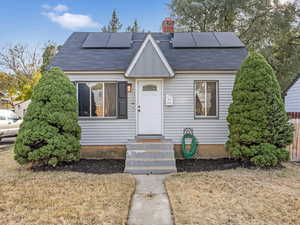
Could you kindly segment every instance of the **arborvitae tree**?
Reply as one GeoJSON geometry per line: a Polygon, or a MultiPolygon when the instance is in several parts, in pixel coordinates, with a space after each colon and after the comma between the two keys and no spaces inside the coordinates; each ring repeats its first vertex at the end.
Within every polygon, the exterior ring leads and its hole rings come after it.
{"type": "Polygon", "coordinates": [[[122,25],[119,20],[118,16],[115,9],[114,9],[112,13],[112,17],[108,25],[103,27],[102,30],[102,32],[118,32],[120,29],[121,31],[122,25]]]}
{"type": "Polygon", "coordinates": [[[246,161],[250,161],[255,164],[263,167],[274,166],[284,160],[287,160],[289,155],[285,148],[292,140],[292,133],[293,129],[292,125],[288,122],[288,118],[281,95],[280,87],[273,70],[261,54],[253,53],[246,58],[236,76],[234,88],[232,93],[233,101],[229,108],[229,113],[227,119],[229,123],[229,139],[227,143],[227,149],[233,157],[246,161]]]}
{"type": "Polygon", "coordinates": [[[16,161],[21,164],[33,163],[33,166],[40,165],[50,165],[55,166],[61,162],[70,162],[79,160],[80,148],[80,129],[78,122],[76,91],[75,87],[59,68],[53,68],[47,72],[44,72],[40,81],[34,88],[31,101],[18,135],[14,151],[16,161]]]}

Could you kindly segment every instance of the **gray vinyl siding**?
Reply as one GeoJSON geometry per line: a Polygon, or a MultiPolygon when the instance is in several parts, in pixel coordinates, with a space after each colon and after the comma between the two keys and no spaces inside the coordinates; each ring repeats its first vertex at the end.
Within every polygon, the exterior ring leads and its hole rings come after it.
{"type": "MultiPolygon", "coordinates": [[[[131,93],[128,93],[128,119],[86,119],[80,118],[79,123],[82,130],[81,133],[81,145],[114,145],[123,144],[127,143],[128,139],[134,139],[136,130],[135,102],[135,92],[133,91],[131,93]]],[[[135,90],[135,81],[125,79],[122,74],[109,74],[105,75],[101,74],[95,74],[91,75],[83,74],[69,75],[69,78],[73,81],[122,81],[126,80],[134,85],[132,89],[135,90]]]]}
{"type": "Polygon", "coordinates": [[[285,97],[285,103],[286,111],[289,112],[300,112],[300,79],[299,79],[292,85],[294,86],[290,87],[288,91],[286,96],[285,97]]]}
{"type": "Polygon", "coordinates": [[[164,134],[166,138],[172,139],[173,142],[178,144],[181,143],[181,138],[183,133],[183,129],[188,127],[193,128],[195,137],[196,136],[200,144],[223,144],[226,142],[228,134],[228,128],[226,120],[228,108],[232,100],[231,95],[235,76],[231,74],[177,74],[174,79],[165,80],[164,85],[164,95],[168,94],[173,96],[174,102],[174,106],[164,106],[164,134]],[[194,80],[216,80],[219,84],[219,119],[194,119],[194,80]]]}
{"type": "MultiPolygon", "coordinates": [[[[164,102],[163,131],[164,136],[169,139],[178,144],[181,142],[182,133],[184,128],[189,127],[194,129],[194,133],[201,144],[223,144],[227,141],[228,131],[226,119],[228,107],[231,102],[231,92],[233,87],[235,75],[230,74],[176,74],[174,78],[168,79],[164,79],[163,102],[164,102]],[[219,87],[219,119],[194,119],[194,80],[214,80],[218,81],[219,87]],[[172,95],[174,100],[174,106],[165,106],[165,98],[166,94],[172,95]]],[[[132,92],[128,94],[128,119],[80,119],[79,122],[82,130],[81,145],[107,145],[126,144],[129,139],[133,139],[136,134],[136,112],[135,114],[136,94],[135,79],[129,79],[124,78],[123,74],[108,75],[98,74],[73,74],[69,76],[72,81],[121,81],[126,80],[133,84],[132,92]]]]}
{"type": "Polygon", "coordinates": [[[128,76],[131,77],[144,77],[148,78],[159,77],[170,77],[170,74],[161,59],[151,42],[149,41],[146,45],[132,70],[128,76]]]}

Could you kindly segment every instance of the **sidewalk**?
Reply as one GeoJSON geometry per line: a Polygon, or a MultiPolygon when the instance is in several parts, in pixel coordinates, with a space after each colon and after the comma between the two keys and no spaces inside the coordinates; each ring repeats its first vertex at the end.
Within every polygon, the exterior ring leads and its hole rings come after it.
{"type": "Polygon", "coordinates": [[[167,175],[133,175],[136,179],[136,190],[133,196],[132,201],[131,208],[129,213],[129,217],[128,224],[131,225],[173,225],[170,206],[169,201],[164,185],[164,180],[167,175]]]}

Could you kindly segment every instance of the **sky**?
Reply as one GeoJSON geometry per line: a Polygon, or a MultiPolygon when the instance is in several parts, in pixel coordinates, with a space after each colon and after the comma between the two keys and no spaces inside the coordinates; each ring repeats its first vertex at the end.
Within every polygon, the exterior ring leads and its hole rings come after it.
{"type": "Polygon", "coordinates": [[[100,31],[101,27],[107,24],[110,19],[113,9],[116,9],[120,20],[124,28],[133,23],[134,19],[137,19],[142,29],[146,31],[159,31],[163,19],[168,16],[170,12],[167,6],[168,0],[0,0],[1,4],[0,13],[0,47],[20,43],[38,47],[43,45],[49,40],[56,42],[58,44],[62,44],[73,31],[100,31]]]}
{"type": "MultiPolygon", "coordinates": [[[[111,17],[112,10],[116,9],[124,28],[133,23],[134,19],[138,20],[142,29],[146,31],[160,31],[161,24],[164,18],[171,14],[166,4],[171,0],[0,0],[1,5],[0,12],[0,48],[4,46],[11,45],[19,43],[26,44],[33,47],[43,47],[48,40],[53,41],[58,44],[63,44],[70,34],[75,31],[100,31],[101,27],[107,24],[111,17]]],[[[288,1],[295,1],[293,0],[280,0],[282,3],[288,1]]]]}

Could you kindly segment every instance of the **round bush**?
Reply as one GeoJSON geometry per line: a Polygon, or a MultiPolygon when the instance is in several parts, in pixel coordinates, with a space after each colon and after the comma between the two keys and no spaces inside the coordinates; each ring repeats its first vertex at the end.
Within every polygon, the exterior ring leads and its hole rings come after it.
{"type": "Polygon", "coordinates": [[[80,150],[80,129],[78,122],[76,91],[75,87],[59,68],[54,68],[42,74],[42,78],[34,88],[30,105],[29,105],[18,135],[14,151],[15,153],[15,159],[18,163],[23,164],[31,163],[34,165],[50,165],[55,166],[61,162],[70,162],[79,160],[80,150]]]}

